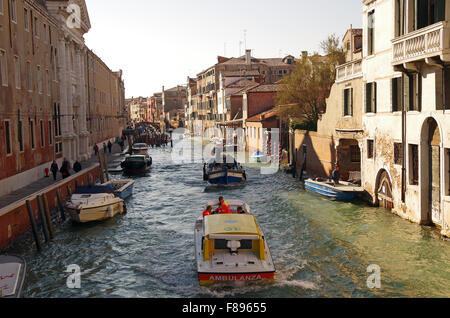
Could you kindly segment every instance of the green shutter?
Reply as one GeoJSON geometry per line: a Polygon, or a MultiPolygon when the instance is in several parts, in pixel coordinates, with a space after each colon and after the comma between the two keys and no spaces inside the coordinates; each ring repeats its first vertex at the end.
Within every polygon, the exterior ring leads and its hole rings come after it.
{"type": "Polygon", "coordinates": [[[353,94],[353,88],[351,88],[350,91],[350,116],[354,117],[353,116],[354,103],[353,94]]]}

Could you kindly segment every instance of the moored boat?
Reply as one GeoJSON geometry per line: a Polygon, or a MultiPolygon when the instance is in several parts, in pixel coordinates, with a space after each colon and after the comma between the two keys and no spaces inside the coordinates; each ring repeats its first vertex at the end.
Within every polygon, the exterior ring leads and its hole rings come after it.
{"type": "Polygon", "coordinates": [[[148,155],[130,155],[125,157],[125,159],[121,164],[124,173],[130,175],[134,175],[143,174],[149,171],[151,167],[152,163],[152,158],[148,155]]]}
{"type": "Polygon", "coordinates": [[[363,188],[357,185],[346,182],[340,181],[339,184],[335,184],[332,181],[323,179],[306,179],[305,182],[305,187],[307,190],[332,200],[340,201],[349,202],[355,199],[360,193],[364,192],[363,188]]]}
{"type": "Polygon", "coordinates": [[[20,298],[22,295],[22,291],[26,273],[26,261],[22,257],[7,255],[0,255],[0,298],[20,298]]]}
{"type": "Polygon", "coordinates": [[[113,180],[103,184],[103,186],[108,186],[112,188],[117,196],[124,200],[131,196],[132,196],[135,181],[126,179],[124,180],[113,180]]]}
{"type": "Polygon", "coordinates": [[[86,186],[77,188],[75,192],[66,204],[66,209],[67,209],[71,219],[75,222],[80,223],[85,223],[95,221],[101,221],[115,217],[118,214],[122,214],[126,212],[125,202],[115,194],[113,189],[108,186],[86,186]]]}
{"type": "Polygon", "coordinates": [[[224,157],[222,162],[218,162],[215,160],[213,160],[207,164],[205,163],[203,171],[204,175],[204,180],[207,181],[209,186],[239,186],[244,185],[247,179],[246,173],[242,166],[232,157],[224,157]]]}
{"type": "MultiPolygon", "coordinates": [[[[201,285],[208,285],[217,282],[248,281],[256,281],[268,279],[274,279],[275,269],[267,241],[259,225],[254,216],[250,214],[250,209],[244,202],[237,200],[228,201],[232,214],[221,214],[202,217],[197,220],[195,226],[195,251],[197,263],[198,278],[201,285]],[[243,214],[236,213],[239,206],[244,210],[243,214]]],[[[207,203],[215,208],[217,204],[207,203]]]]}

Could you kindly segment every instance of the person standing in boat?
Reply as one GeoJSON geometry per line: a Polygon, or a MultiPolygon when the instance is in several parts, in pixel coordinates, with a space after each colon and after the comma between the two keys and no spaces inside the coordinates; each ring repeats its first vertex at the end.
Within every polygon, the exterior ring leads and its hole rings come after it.
{"type": "Polygon", "coordinates": [[[333,170],[331,174],[331,178],[333,181],[335,185],[335,186],[339,184],[340,176],[340,169],[339,165],[336,165],[335,169],[333,170]]]}
{"type": "Polygon", "coordinates": [[[215,211],[216,214],[231,214],[231,211],[229,207],[229,203],[228,205],[227,200],[226,202],[222,196],[220,197],[219,198],[219,206],[215,211]]]}

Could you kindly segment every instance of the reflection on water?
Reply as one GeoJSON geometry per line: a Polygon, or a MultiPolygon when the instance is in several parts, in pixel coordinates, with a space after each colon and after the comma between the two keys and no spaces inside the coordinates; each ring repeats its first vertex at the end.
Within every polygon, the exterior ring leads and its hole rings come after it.
{"type": "Polygon", "coordinates": [[[102,223],[87,225],[72,225],[69,221],[58,228],[56,238],[38,254],[31,248],[30,239],[18,242],[6,252],[24,255],[30,265],[24,291],[24,297],[261,297],[267,298],[298,297],[450,297],[450,242],[444,241],[431,229],[410,223],[381,209],[369,207],[362,203],[339,203],[326,200],[304,191],[293,178],[282,173],[263,177],[254,166],[248,168],[249,181],[245,188],[226,191],[205,191],[201,164],[172,164],[170,150],[151,150],[154,167],[146,177],[136,178],[134,196],[127,201],[128,214],[102,223]],[[220,193],[227,199],[242,199],[249,204],[265,232],[277,269],[275,281],[200,287],[197,280],[194,253],[193,226],[207,200],[216,200],[220,193]],[[70,264],[78,264],[82,270],[81,289],[72,291],[65,286],[68,275],[65,271],[70,264]],[[381,266],[382,287],[378,290],[369,290],[366,283],[369,274],[366,269],[371,263],[381,266]]]}

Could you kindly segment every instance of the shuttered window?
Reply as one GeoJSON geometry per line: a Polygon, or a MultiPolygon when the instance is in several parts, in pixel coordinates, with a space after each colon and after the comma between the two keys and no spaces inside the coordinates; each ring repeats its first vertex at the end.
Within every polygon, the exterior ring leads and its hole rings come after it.
{"type": "MultiPolygon", "coordinates": [[[[12,153],[11,142],[11,136],[10,123],[9,121],[5,121],[5,129],[6,147],[6,154],[8,155],[12,153]]],[[[3,0],[0,0],[1,1],[3,0]]]]}
{"type": "Polygon", "coordinates": [[[343,90],[343,115],[346,116],[353,116],[353,88],[348,88],[343,90]]]}
{"type": "Polygon", "coordinates": [[[410,164],[410,184],[413,185],[417,185],[420,183],[418,182],[419,176],[419,156],[418,145],[409,144],[410,164]]]}
{"type": "Polygon", "coordinates": [[[367,83],[365,89],[366,87],[366,113],[376,113],[377,111],[377,85],[376,81],[371,83],[367,83]]]}
{"type": "Polygon", "coordinates": [[[375,25],[375,11],[372,11],[368,13],[368,55],[370,55],[374,54],[375,36],[375,29],[374,31],[375,25]]]}
{"type": "Polygon", "coordinates": [[[397,78],[393,78],[391,83],[392,95],[391,93],[392,99],[392,111],[394,112],[401,111],[402,109],[401,104],[402,106],[402,79],[403,78],[399,77],[397,78]]]}

